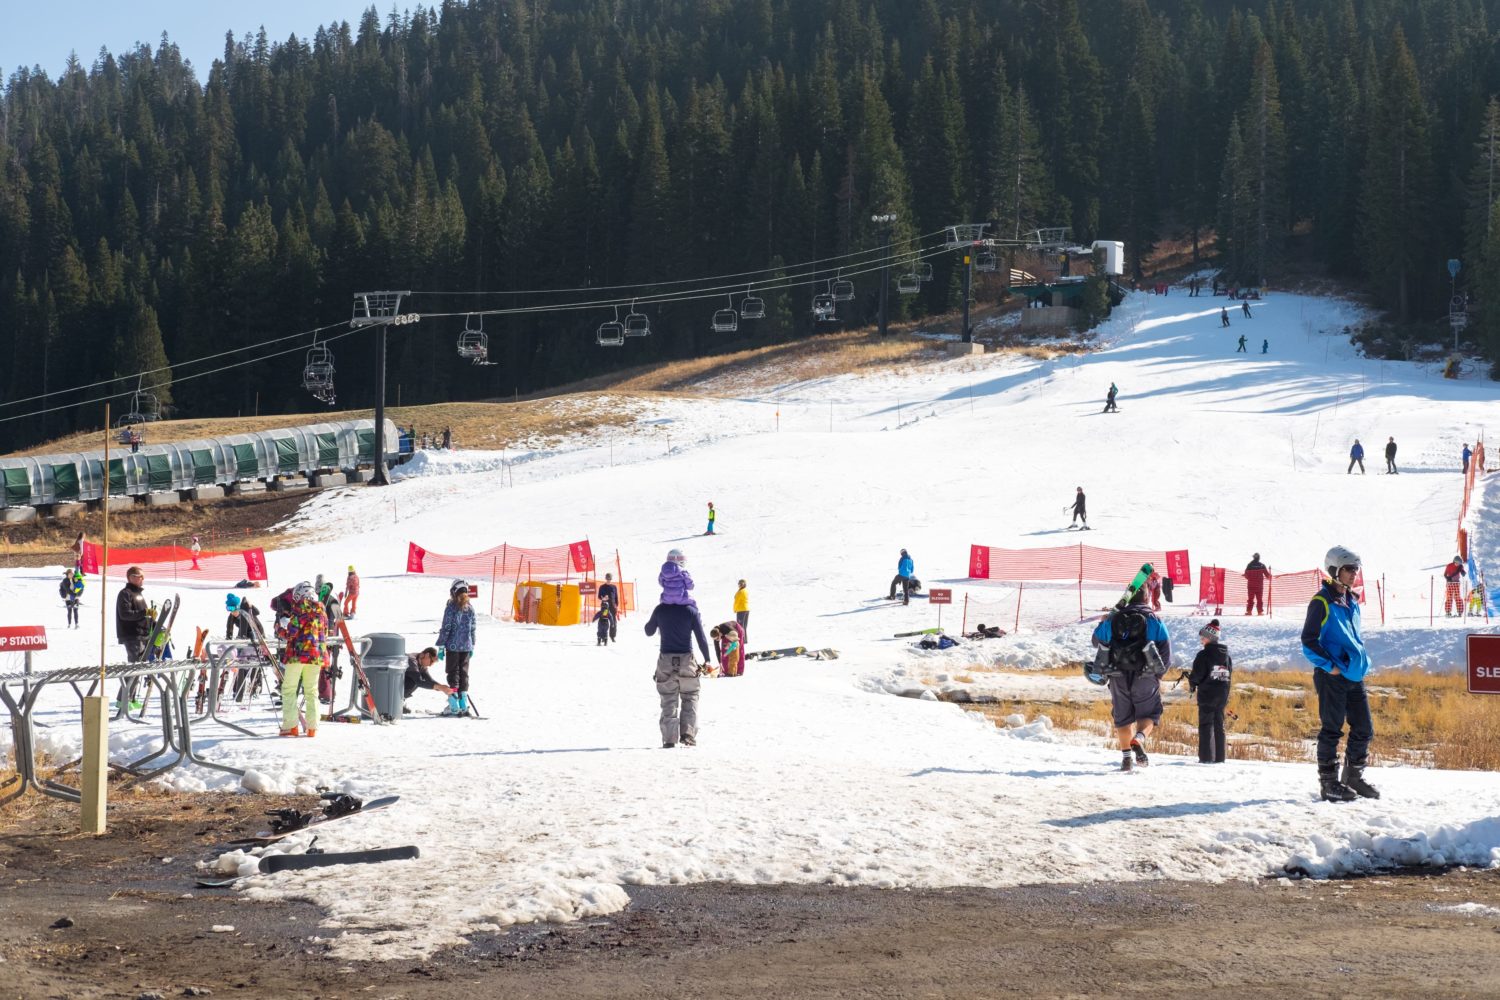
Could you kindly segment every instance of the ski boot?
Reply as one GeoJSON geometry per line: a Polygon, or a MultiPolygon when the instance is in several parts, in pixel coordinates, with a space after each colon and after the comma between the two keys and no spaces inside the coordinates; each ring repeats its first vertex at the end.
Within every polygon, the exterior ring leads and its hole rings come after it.
{"type": "Polygon", "coordinates": [[[1372,799],[1380,799],[1380,793],[1364,779],[1365,764],[1357,764],[1346,759],[1342,773],[1341,782],[1348,789],[1360,797],[1372,799]]]}
{"type": "Polygon", "coordinates": [[[470,711],[470,706],[468,696],[466,692],[462,692],[457,695],[457,709],[455,714],[461,716],[467,716],[470,711]]]}
{"type": "Polygon", "coordinates": [[[294,737],[299,736],[300,732],[299,728],[296,726],[279,730],[279,736],[284,737],[294,737]]]}
{"type": "Polygon", "coordinates": [[[1131,740],[1130,749],[1134,756],[1135,764],[1140,767],[1144,767],[1149,766],[1149,758],[1143,747],[1141,734],[1137,733],[1131,740]]]}
{"type": "Polygon", "coordinates": [[[452,717],[460,714],[459,707],[459,697],[457,693],[450,693],[447,706],[441,714],[445,717],[452,717]]]}
{"type": "Polygon", "coordinates": [[[1318,769],[1321,800],[1335,802],[1346,802],[1355,800],[1358,796],[1353,790],[1339,780],[1337,774],[1337,760],[1330,762],[1318,762],[1318,769]]]}

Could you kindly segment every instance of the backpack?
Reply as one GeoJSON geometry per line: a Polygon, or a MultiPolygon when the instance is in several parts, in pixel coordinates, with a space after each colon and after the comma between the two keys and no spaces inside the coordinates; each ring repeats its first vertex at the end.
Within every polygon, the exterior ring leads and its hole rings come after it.
{"type": "Polygon", "coordinates": [[[1146,634],[1150,619],[1145,609],[1138,605],[1129,605],[1124,608],[1115,611],[1110,618],[1111,634],[1109,645],[1111,670],[1122,672],[1146,672],[1161,673],[1158,667],[1160,660],[1146,634]]]}

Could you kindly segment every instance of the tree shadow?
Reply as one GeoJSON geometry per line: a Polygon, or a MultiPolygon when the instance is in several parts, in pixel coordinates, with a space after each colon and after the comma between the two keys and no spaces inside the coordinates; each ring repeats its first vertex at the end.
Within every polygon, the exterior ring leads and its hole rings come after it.
{"type": "Polygon", "coordinates": [[[1121,821],[1163,819],[1189,815],[1198,815],[1227,812],[1241,807],[1291,801],[1287,799],[1254,799],[1241,801],[1182,803],[1127,807],[1069,818],[1043,820],[1044,824],[1064,828],[1076,828],[1121,821]]]}

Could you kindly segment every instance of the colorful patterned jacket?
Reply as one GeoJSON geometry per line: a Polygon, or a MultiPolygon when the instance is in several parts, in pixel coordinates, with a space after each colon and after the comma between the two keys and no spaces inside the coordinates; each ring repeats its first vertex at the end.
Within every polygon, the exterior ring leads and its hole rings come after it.
{"type": "Polygon", "coordinates": [[[304,600],[294,604],[286,631],[286,660],[306,663],[323,663],[329,629],[327,614],[323,606],[315,600],[304,600]]]}

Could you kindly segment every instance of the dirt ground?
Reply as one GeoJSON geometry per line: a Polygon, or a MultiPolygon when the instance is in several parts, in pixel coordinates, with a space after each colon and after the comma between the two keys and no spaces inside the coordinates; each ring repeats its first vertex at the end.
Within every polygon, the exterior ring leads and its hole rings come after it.
{"type": "Polygon", "coordinates": [[[111,803],[111,833],[99,839],[78,836],[74,807],[28,795],[0,812],[0,998],[137,998],[145,995],[328,998],[506,998],[789,997],[848,998],[974,997],[1259,996],[1493,997],[1500,994],[1500,916],[1433,909],[1464,902],[1500,907],[1500,872],[1411,873],[1339,882],[1279,881],[1211,885],[1162,881],[985,889],[891,891],[805,886],[633,887],[630,908],[610,918],[565,925],[533,925],[485,936],[421,962],[350,964],[331,959],[318,936],[320,915],[309,903],[254,904],[232,890],[195,889],[193,864],[214,846],[263,826],[262,811],[285,803],[270,797],[119,795],[111,803]]]}

